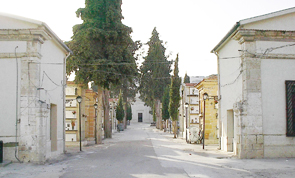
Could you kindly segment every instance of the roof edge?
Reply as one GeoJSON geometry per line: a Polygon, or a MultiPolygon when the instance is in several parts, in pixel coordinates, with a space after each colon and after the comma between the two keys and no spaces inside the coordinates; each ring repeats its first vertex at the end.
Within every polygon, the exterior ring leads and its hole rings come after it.
{"type": "Polygon", "coordinates": [[[236,23],[232,28],[222,39],[211,51],[211,53],[213,53],[217,51],[223,44],[225,42],[226,42],[233,32],[234,33],[240,26],[240,22],[236,22],[236,23]]]}
{"type": "Polygon", "coordinates": [[[240,20],[240,24],[243,25],[259,21],[271,18],[280,16],[295,12],[295,7],[290,8],[286,9],[285,9],[269,13],[253,17],[244,19],[242,20],[240,20]]]}
{"type": "Polygon", "coordinates": [[[65,44],[53,31],[45,22],[40,21],[32,19],[29,18],[16,15],[5,13],[0,12],[0,17],[1,15],[9,18],[12,18],[23,21],[34,24],[41,26],[44,26],[47,31],[51,34],[52,34],[56,41],[68,52],[72,54],[74,53],[65,45],[65,44]]]}
{"type": "Polygon", "coordinates": [[[59,44],[70,53],[73,54],[73,53],[63,41],[58,37],[48,25],[44,22],[42,22],[42,26],[44,26],[54,37],[59,44]]]}
{"type": "Polygon", "coordinates": [[[242,25],[244,25],[255,22],[267,19],[284,15],[295,12],[295,7],[293,7],[291,8],[285,9],[269,13],[266,14],[253,17],[241,20],[235,24],[232,28],[222,39],[211,51],[211,53],[213,53],[217,51],[228,39],[231,35],[232,34],[242,25]]]}

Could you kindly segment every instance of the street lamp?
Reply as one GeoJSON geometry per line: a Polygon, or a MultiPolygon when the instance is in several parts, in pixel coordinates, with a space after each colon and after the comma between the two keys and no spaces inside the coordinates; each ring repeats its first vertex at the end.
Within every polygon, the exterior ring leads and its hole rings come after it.
{"type": "Polygon", "coordinates": [[[97,110],[98,106],[96,102],[94,105],[95,111],[95,144],[97,144],[97,110]]]}
{"type": "Polygon", "coordinates": [[[203,94],[204,105],[204,109],[203,124],[203,148],[204,150],[205,140],[205,101],[208,97],[208,94],[206,93],[203,94]]]}
{"type": "Polygon", "coordinates": [[[187,120],[188,116],[187,110],[188,108],[188,104],[186,101],[185,105],[186,111],[186,142],[188,142],[187,135],[188,137],[187,133],[188,123],[188,118],[187,120]]]}
{"type": "Polygon", "coordinates": [[[82,151],[81,135],[81,107],[82,97],[80,96],[79,95],[76,99],[79,104],[79,135],[80,139],[79,137],[80,143],[80,151],[82,151]]]}

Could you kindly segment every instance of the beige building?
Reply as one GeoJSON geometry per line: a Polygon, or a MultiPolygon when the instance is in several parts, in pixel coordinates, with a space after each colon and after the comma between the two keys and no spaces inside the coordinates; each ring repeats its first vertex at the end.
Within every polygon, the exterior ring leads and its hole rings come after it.
{"type": "Polygon", "coordinates": [[[199,92],[200,96],[200,120],[199,124],[202,131],[203,133],[204,123],[204,117],[205,119],[205,144],[217,144],[219,143],[218,126],[218,107],[217,103],[218,103],[217,99],[218,85],[217,75],[212,75],[204,79],[199,83],[196,86],[199,92]],[[204,96],[205,92],[208,96],[208,97],[204,102],[204,96]],[[205,113],[204,111],[205,108],[205,113]]]}
{"type": "Polygon", "coordinates": [[[82,96],[81,109],[81,139],[84,145],[95,144],[95,138],[97,139],[96,143],[101,143],[102,137],[102,105],[101,94],[99,97],[99,92],[95,92],[91,89],[85,89],[80,85],[76,84],[71,81],[67,81],[66,94],[66,125],[65,129],[66,135],[66,145],[69,146],[74,145],[78,145],[80,140],[79,131],[80,115],[79,112],[79,105],[76,99],[78,96],[82,96]],[[97,104],[97,109],[95,109],[94,104],[97,104]]]}
{"type": "Polygon", "coordinates": [[[65,123],[66,123],[65,129],[66,133],[66,140],[65,140],[67,145],[71,145],[72,144],[68,142],[75,142],[75,143],[80,140],[79,131],[79,121],[80,117],[79,109],[79,105],[76,99],[78,96],[82,96],[81,109],[81,138],[83,142],[85,139],[85,134],[86,122],[87,118],[85,113],[86,91],[85,89],[82,89],[82,86],[70,81],[67,81],[66,94],[66,119],[65,123]]]}

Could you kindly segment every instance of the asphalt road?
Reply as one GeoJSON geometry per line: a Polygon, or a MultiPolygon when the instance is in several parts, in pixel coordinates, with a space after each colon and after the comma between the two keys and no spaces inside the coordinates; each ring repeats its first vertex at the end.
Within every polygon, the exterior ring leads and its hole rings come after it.
{"type": "Polygon", "coordinates": [[[104,144],[84,147],[82,152],[79,152],[79,147],[74,147],[68,148],[68,153],[56,160],[52,160],[44,165],[22,164],[14,163],[0,169],[0,177],[10,178],[19,177],[54,178],[58,177],[65,178],[79,178],[106,177],[123,178],[127,177],[138,178],[145,178],[149,177],[154,178],[173,177],[177,178],[188,177],[200,177],[204,178],[213,177],[219,178],[256,177],[273,177],[284,178],[295,177],[295,159],[253,159],[241,160],[231,156],[232,154],[216,150],[218,146],[206,146],[204,151],[202,145],[188,144],[182,139],[173,139],[173,135],[156,129],[148,124],[140,123],[131,123],[127,130],[119,133],[115,132],[112,139],[103,140],[104,144]]]}

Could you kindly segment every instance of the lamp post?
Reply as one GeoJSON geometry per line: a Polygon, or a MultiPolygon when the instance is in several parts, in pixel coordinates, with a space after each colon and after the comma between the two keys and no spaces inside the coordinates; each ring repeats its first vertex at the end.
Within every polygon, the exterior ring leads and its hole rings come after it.
{"type": "Polygon", "coordinates": [[[188,123],[188,118],[187,120],[188,116],[187,110],[188,108],[188,104],[186,101],[185,105],[186,111],[186,116],[185,114],[186,118],[186,131],[185,129],[186,133],[186,142],[188,142],[187,135],[188,137],[187,133],[188,123]]]}
{"type": "Polygon", "coordinates": [[[203,124],[203,148],[204,150],[205,140],[205,101],[208,97],[208,94],[206,93],[203,94],[204,105],[204,109],[203,124]]]}
{"type": "Polygon", "coordinates": [[[80,147],[80,151],[82,151],[81,135],[81,107],[82,97],[80,96],[79,95],[76,99],[79,104],[79,133],[80,147]]]}
{"type": "Polygon", "coordinates": [[[96,102],[94,105],[95,111],[95,134],[94,132],[95,136],[95,144],[97,144],[97,110],[98,106],[96,102]]]}

